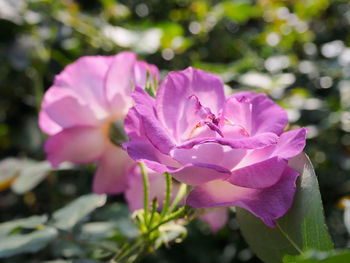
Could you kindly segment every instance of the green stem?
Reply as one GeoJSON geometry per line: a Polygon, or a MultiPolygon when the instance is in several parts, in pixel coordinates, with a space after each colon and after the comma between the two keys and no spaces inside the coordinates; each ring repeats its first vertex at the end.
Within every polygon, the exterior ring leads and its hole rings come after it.
{"type": "Polygon", "coordinates": [[[169,213],[173,212],[181,201],[186,193],[187,189],[187,185],[182,183],[181,184],[181,185],[173,202],[170,208],[169,209],[169,213]]]}
{"type": "Polygon", "coordinates": [[[162,225],[169,222],[182,216],[185,212],[185,207],[181,207],[180,209],[175,212],[171,214],[164,220],[159,223],[154,227],[149,230],[146,234],[147,235],[148,235],[152,232],[156,230],[162,225]]]}
{"type": "Polygon", "coordinates": [[[139,164],[141,170],[144,186],[144,220],[146,225],[148,225],[148,221],[149,203],[149,183],[147,174],[145,170],[144,164],[141,161],[139,164]]]}
{"type": "Polygon", "coordinates": [[[155,198],[152,202],[152,207],[150,219],[147,226],[148,230],[151,226],[152,228],[153,219],[154,221],[154,216],[156,212],[157,206],[157,201],[155,198]]]}
{"type": "Polygon", "coordinates": [[[119,263],[123,262],[122,260],[126,258],[128,256],[136,249],[143,244],[143,240],[141,239],[137,239],[135,243],[128,247],[124,252],[120,253],[119,252],[119,256],[115,257],[111,260],[111,263],[119,263]]]}
{"type": "Polygon", "coordinates": [[[299,247],[289,236],[282,228],[277,221],[276,224],[277,227],[280,231],[291,244],[299,253],[300,255],[304,255],[304,253],[299,247]]]}
{"type": "Polygon", "coordinates": [[[165,172],[164,174],[166,177],[166,194],[164,204],[162,211],[160,215],[160,220],[159,218],[160,222],[165,216],[167,214],[170,202],[171,194],[171,175],[169,173],[165,172]]]}

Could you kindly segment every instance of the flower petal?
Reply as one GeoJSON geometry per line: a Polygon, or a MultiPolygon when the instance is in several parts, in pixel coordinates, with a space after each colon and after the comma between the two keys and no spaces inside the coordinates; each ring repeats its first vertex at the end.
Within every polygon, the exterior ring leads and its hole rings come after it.
{"type": "Polygon", "coordinates": [[[207,208],[221,206],[236,206],[241,207],[249,211],[264,221],[265,224],[271,227],[275,227],[275,220],[283,215],[288,211],[292,204],[296,187],[295,183],[299,173],[288,167],[283,171],[283,175],[280,181],[271,187],[263,189],[254,189],[235,186],[227,182],[219,180],[213,181],[203,185],[198,186],[193,190],[191,192],[186,202],[189,205],[198,208],[207,208]]]}
{"type": "Polygon", "coordinates": [[[53,135],[61,131],[62,129],[62,127],[60,126],[50,118],[44,110],[41,110],[39,114],[39,118],[38,123],[41,130],[45,133],[49,135],[53,135]]]}
{"type": "Polygon", "coordinates": [[[259,133],[270,132],[280,135],[283,131],[285,127],[288,122],[288,117],[286,111],[270,99],[268,98],[266,94],[258,94],[251,92],[240,92],[231,96],[228,101],[233,97],[240,101],[247,99],[251,102],[251,136],[259,133]]]}
{"type": "Polygon", "coordinates": [[[159,87],[156,98],[156,109],[159,120],[167,127],[169,131],[172,131],[175,138],[180,137],[176,133],[180,118],[186,114],[184,111],[186,102],[191,95],[196,95],[204,107],[208,107],[216,115],[218,114],[225,100],[223,85],[222,81],[216,76],[200,70],[191,67],[179,72],[170,72],[159,87]]]}
{"type": "Polygon", "coordinates": [[[89,104],[97,116],[103,115],[108,108],[108,106],[104,92],[104,88],[105,76],[113,59],[113,56],[86,56],[79,59],[75,62],[67,66],[60,74],[55,77],[54,86],[60,88],[65,88],[74,91],[74,93],[78,95],[81,100],[89,104]]]}
{"type": "Polygon", "coordinates": [[[106,146],[107,142],[103,134],[100,130],[96,128],[86,127],[76,127],[74,128],[66,129],[54,135],[47,140],[45,144],[44,149],[47,154],[47,160],[50,161],[53,166],[56,167],[64,161],[69,161],[78,164],[88,163],[96,160],[100,157],[104,150],[106,146]]]}
{"type": "Polygon", "coordinates": [[[306,134],[307,130],[305,128],[302,128],[290,131],[289,131],[282,134],[279,139],[277,144],[266,147],[261,149],[257,149],[252,151],[245,157],[240,165],[249,165],[276,156],[278,156],[287,160],[288,160],[302,152],[305,146],[306,140],[306,134]]]}
{"type": "Polygon", "coordinates": [[[153,84],[154,80],[155,77],[157,81],[157,83],[160,79],[160,74],[158,69],[155,65],[149,64],[143,61],[138,61],[135,63],[134,70],[134,76],[135,86],[139,86],[145,89],[147,82],[148,70],[151,83],[153,84]]]}
{"type": "Polygon", "coordinates": [[[184,165],[195,162],[200,163],[205,163],[220,166],[225,168],[231,171],[244,157],[247,151],[248,150],[242,149],[232,149],[231,147],[223,145],[216,143],[204,143],[189,149],[176,148],[171,151],[171,156],[180,163],[184,165]]]}
{"type": "Polygon", "coordinates": [[[206,210],[199,218],[204,221],[206,221],[209,225],[213,233],[215,233],[225,226],[228,220],[228,209],[225,207],[220,207],[222,208],[206,209],[206,210]]]}
{"type": "Polygon", "coordinates": [[[174,142],[171,138],[168,133],[161,124],[158,120],[155,114],[154,104],[154,100],[140,87],[136,87],[134,92],[132,96],[135,100],[135,104],[134,108],[142,118],[142,123],[145,134],[148,139],[160,152],[164,154],[168,154],[173,147],[175,146],[174,142]]]}
{"type": "Polygon", "coordinates": [[[278,139],[277,135],[273,133],[264,133],[254,136],[241,139],[220,138],[206,137],[189,140],[175,147],[181,149],[182,148],[187,149],[192,148],[197,145],[205,143],[218,143],[222,145],[227,145],[234,149],[257,149],[269,146],[277,143],[278,139]]]}
{"type": "Polygon", "coordinates": [[[199,163],[194,163],[192,164],[188,164],[180,168],[176,169],[168,169],[167,172],[171,173],[172,176],[177,180],[183,183],[194,186],[203,184],[213,180],[223,179],[227,177],[231,172],[223,167],[214,165],[199,163]]]}
{"type": "Polygon", "coordinates": [[[132,101],[130,97],[132,90],[131,86],[133,78],[134,66],[136,62],[136,54],[131,52],[122,52],[117,55],[113,57],[113,60],[109,68],[105,81],[105,89],[106,97],[110,105],[110,109],[114,114],[125,115],[127,111],[132,105],[132,101]]]}
{"type": "Polygon", "coordinates": [[[232,171],[232,175],[225,179],[232,184],[238,186],[259,189],[269,187],[273,185],[279,181],[287,164],[286,160],[276,156],[266,160],[246,166],[242,167],[237,167],[232,171]]]}
{"type": "Polygon", "coordinates": [[[64,129],[79,126],[98,126],[100,121],[96,117],[94,112],[91,110],[90,106],[80,99],[72,90],[62,88],[52,87],[46,92],[42,110],[46,115],[58,125],[64,129]]]}
{"type": "Polygon", "coordinates": [[[120,148],[110,144],[99,160],[97,170],[94,177],[93,186],[93,191],[98,194],[108,193],[109,194],[117,194],[122,193],[126,190],[127,186],[127,172],[130,167],[135,163],[127,154],[124,150],[120,148]]]}

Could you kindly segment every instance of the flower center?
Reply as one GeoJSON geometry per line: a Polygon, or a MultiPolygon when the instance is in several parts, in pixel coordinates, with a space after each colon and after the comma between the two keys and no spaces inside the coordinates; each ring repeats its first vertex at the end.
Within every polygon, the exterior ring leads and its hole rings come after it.
{"type": "Polygon", "coordinates": [[[101,127],[102,131],[105,136],[105,137],[108,142],[120,147],[121,147],[121,144],[129,140],[129,139],[124,130],[123,125],[123,119],[119,118],[115,118],[105,122],[105,124],[101,127]]]}

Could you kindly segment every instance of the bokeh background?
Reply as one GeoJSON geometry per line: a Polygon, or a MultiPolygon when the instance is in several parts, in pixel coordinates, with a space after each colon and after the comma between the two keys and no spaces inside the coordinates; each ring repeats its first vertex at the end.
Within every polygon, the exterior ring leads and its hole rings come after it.
{"type": "MultiPolygon", "coordinates": [[[[169,70],[179,70],[192,66],[218,74],[227,85],[227,93],[248,89],[266,93],[287,110],[290,118],[290,129],[302,126],[309,128],[306,153],[310,156],[318,176],[327,222],[336,247],[343,248],[348,245],[348,236],[343,221],[343,214],[338,205],[338,200],[350,192],[350,3],[345,0],[287,0],[283,1],[263,0],[212,1],[166,0],[122,0],[57,1],[41,0],[0,0],[0,160],[10,156],[44,160],[45,156],[42,149],[45,137],[38,128],[37,117],[43,94],[63,67],[84,55],[111,55],[124,50],[133,50],[140,58],[157,65],[162,71],[163,77],[169,70]]],[[[57,172],[50,172],[38,186],[20,194],[0,183],[0,222],[36,214],[50,213],[80,195],[91,192],[91,183],[94,165],[57,172]]],[[[246,245],[239,232],[238,226],[232,212],[229,224],[215,235],[211,234],[207,225],[202,222],[193,221],[188,228],[188,237],[180,244],[172,244],[169,248],[163,247],[154,255],[147,256],[142,262],[188,262],[197,263],[259,262],[246,245]]],[[[7,262],[38,262],[66,257],[65,252],[57,251],[53,245],[38,253],[6,259],[7,262]]],[[[123,202],[123,198],[119,196],[110,196],[108,202],[123,202]]],[[[91,257],[83,252],[72,252],[74,258],[91,257]]]]}

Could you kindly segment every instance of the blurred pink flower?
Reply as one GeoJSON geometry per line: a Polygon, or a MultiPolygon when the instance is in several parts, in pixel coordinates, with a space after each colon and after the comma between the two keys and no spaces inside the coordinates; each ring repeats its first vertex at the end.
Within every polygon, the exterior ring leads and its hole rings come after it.
{"type": "Polygon", "coordinates": [[[42,131],[50,136],[46,142],[44,148],[47,155],[47,159],[55,167],[64,161],[69,161],[76,164],[84,164],[97,161],[98,165],[93,184],[93,190],[97,193],[122,193],[125,189],[127,184],[125,176],[127,170],[134,163],[121,148],[112,143],[109,137],[110,127],[113,122],[118,122],[122,128],[124,118],[133,102],[130,96],[132,89],[132,83],[144,88],[147,80],[147,68],[152,78],[156,77],[159,81],[159,72],[157,67],[137,60],[135,54],[130,52],[123,52],[113,56],[86,56],[69,65],[56,77],[53,85],[45,93],[39,118],[39,125],[42,131]]]}
{"type": "Polygon", "coordinates": [[[301,152],[305,145],[305,136],[306,132],[305,128],[283,132],[288,120],[286,112],[264,94],[249,92],[239,92],[225,99],[222,81],[212,74],[193,68],[189,68],[183,71],[169,73],[160,86],[155,99],[151,98],[143,89],[137,87],[132,95],[136,104],[129,112],[125,120],[125,129],[131,141],[123,144],[131,158],[137,161],[142,161],[151,169],[157,172],[168,172],[179,181],[194,186],[186,201],[188,205],[199,208],[206,208],[228,206],[238,206],[248,210],[261,219],[270,227],[274,227],[276,219],[284,215],[289,209],[293,201],[298,173],[288,166],[288,160],[301,152]]]}

